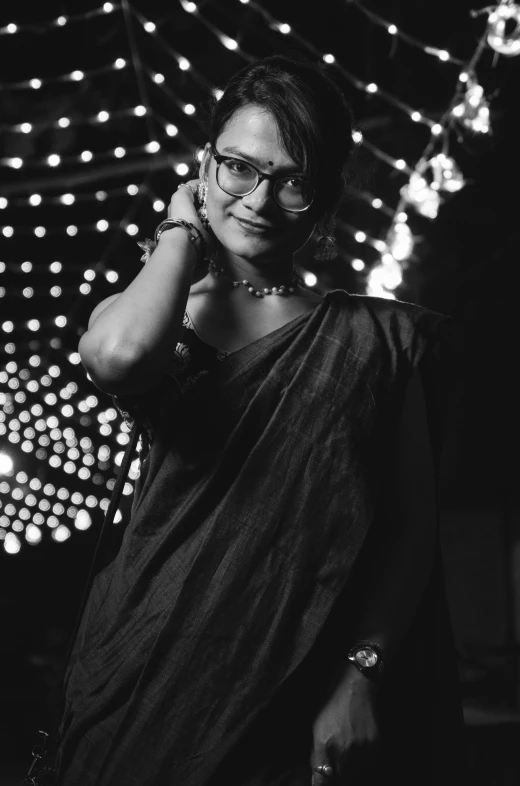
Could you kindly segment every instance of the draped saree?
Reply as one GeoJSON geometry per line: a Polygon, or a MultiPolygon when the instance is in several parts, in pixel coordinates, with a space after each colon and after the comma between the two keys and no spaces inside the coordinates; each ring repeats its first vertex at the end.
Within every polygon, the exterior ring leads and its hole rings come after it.
{"type": "MultiPolygon", "coordinates": [[[[331,672],[345,661],[350,629],[363,607],[362,579],[392,528],[392,514],[384,494],[385,469],[391,461],[396,426],[408,381],[417,366],[421,371],[437,468],[443,395],[442,348],[447,343],[450,320],[441,314],[411,304],[333,290],[312,310],[238,351],[222,356],[183,393],[167,376],[157,390],[143,398],[153,437],[141,468],[130,515],[117,548],[95,578],[65,678],[66,703],[60,730],[58,786],[310,786],[311,723],[331,672]]],[[[397,775],[402,783],[441,784],[462,783],[453,762],[460,756],[460,714],[452,645],[438,552],[435,568],[408,635],[381,691],[382,771],[397,775]]]]}

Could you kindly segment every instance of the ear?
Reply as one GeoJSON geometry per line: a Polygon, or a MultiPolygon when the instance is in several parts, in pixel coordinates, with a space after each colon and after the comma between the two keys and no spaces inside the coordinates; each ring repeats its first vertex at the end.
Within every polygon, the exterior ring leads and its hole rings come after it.
{"type": "Polygon", "coordinates": [[[199,177],[201,181],[207,179],[211,157],[211,145],[208,141],[205,146],[199,169],[199,177]]]}

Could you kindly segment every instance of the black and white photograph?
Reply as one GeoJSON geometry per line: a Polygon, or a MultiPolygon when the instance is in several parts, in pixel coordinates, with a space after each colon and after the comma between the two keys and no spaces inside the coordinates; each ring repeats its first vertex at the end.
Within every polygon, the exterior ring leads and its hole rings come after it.
{"type": "Polygon", "coordinates": [[[518,390],[520,223],[520,4],[509,0],[484,5],[468,0],[192,0],[4,0],[0,8],[0,786],[520,786],[520,540],[518,390]]]}

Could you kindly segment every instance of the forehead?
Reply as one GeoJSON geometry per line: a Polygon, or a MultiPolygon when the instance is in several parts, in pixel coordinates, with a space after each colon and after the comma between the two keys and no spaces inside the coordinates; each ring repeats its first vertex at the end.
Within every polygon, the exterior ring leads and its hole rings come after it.
{"type": "Polygon", "coordinates": [[[254,105],[249,105],[236,111],[226,125],[216,141],[216,146],[221,154],[226,147],[237,148],[246,155],[258,160],[266,169],[282,167],[296,167],[296,164],[285,149],[276,120],[272,113],[262,107],[254,105]]]}

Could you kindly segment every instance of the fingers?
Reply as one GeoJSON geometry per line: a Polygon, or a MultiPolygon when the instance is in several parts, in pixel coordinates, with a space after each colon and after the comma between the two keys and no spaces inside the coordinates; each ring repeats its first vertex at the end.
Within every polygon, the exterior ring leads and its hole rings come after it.
{"type": "Polygon", "coordinates": [[[331,768],[330,774],[325,775],[321,772],[317,772],[315,767],[312,772],[312,786],[337,786],[338,781],[333,770],[331,768]]]}

